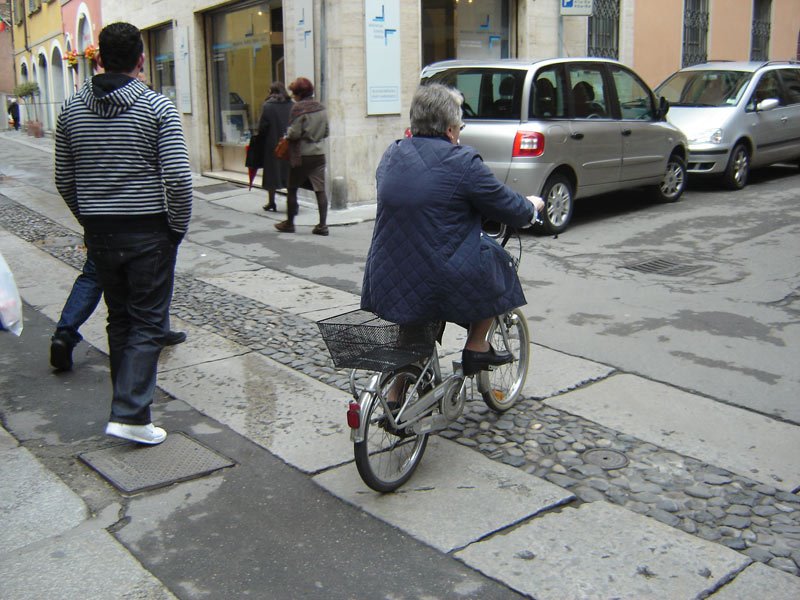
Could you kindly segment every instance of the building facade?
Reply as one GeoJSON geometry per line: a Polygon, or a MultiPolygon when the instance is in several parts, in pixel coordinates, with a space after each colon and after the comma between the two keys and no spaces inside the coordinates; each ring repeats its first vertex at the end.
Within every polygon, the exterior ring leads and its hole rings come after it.
{"type": "MultiPolygon", "coordinates": [[[[42,78],[42,55],[50,66],[57,60],[55,49],[81,51],[96,43],[101,13],[105,23],[121,20],[132,22],[143,30],[147,57],[146,79],[155,89],[172,98],[182,116],[194,170],[216,177],[245,180],[244,150],[271,82],[306,76],[316,84],[317,98],[327,106],[332,130],[327,151],[329,196],[335,208],[375,201],[374,170],[387,144],[401,136],[408,123],[408,109],[422,65],[450,58],[532,58],[558,56],[609,56],[634,68],[652,87],[681,66],[712,59],[796,59],[800,22],[800,0],[574,0],[571,15],[560,0],[238,0],[108,0],[51,2],[39,6],[42,16],[53,7],[62,9],[64,25],[60,43],[48,37],[46,26],[20,50],[17,75],[42,78]],[[574,14],[574,8],[589,4],[591,14],[574,14]]],[[[50,102],[61,88],[66,94],[91,71],[91,64],[79,65],[62,80],[50,69],[45,79],[52,82],[50,102]]],[[[38,0],[13,0],[27,8],[38,0]]]]}
{"type": "Polygon", "coordinates": [[[84,80],[96,71],[91,55],[96,46],[97,26],[100,22],[100,0],[12,0],[13,65],[16,83],[37,82],[39,89],[39,94],[21,104],[23,121],[33,122],[46,131],[52,131],[60,108],[66,98],[77,90],[84,80]]]}

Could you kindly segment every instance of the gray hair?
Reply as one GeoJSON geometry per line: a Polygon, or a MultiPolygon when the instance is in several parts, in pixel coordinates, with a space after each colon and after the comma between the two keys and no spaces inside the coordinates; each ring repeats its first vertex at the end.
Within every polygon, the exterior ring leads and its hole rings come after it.
{"type": "Polygon", "coordinates": [[[410,129],[413,136],[444,136],[449,127],[460,127],[462,111],[461,106],[463,98],[457,90],[439,83],[429,83],[418,88],[412,100],[410,110],[410,129]]]}

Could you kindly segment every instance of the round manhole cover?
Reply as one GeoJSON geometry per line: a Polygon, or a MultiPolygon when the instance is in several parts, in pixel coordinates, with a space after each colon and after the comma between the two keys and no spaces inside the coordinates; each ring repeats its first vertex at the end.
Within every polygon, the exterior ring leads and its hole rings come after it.
{"type": "Polygon", "coordinates": [[[615,450],[601,449],[591,449],[582,453],[582,458],[588,463],[593,464],[607,470],[616,469],[627,466],[629,462],[626,456],[621,452],[615,450]]]}

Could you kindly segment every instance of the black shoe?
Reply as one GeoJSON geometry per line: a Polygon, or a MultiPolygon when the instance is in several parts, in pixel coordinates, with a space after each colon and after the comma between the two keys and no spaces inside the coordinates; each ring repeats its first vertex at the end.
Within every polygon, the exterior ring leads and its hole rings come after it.
{"type": "Polygon", "coordinates": [[[164,337],[163,346],[171,346],[179,344],[184,342],[188,338],[185,332],[174,331],[170,330],[164,337]]]}
{"type": "Polygon", "coordinates": [[[277,205],[274,203],[269,203],[267,204],[266,204],[262,207],[264,211],[271,211],[276,212],[277,210],[277,205]]]}
{"type": "Polygon", "coordinates": [[[67,371],[71,370],[73,365],[72,352],[74,345],[61,337],[55,335],[51,338],[50,359],[50,364],[58,371],[67,371]]]}
{"type": "Polygon", "coordinates": [[[477,374],[480,370],[490,370],[490,367],[511,363],[514,359],[513,354],[506,352],[498,352],[490,345],[488,352],[473,351],[464,349],[462,352],[462,368],[465,376],[477,374]]]}

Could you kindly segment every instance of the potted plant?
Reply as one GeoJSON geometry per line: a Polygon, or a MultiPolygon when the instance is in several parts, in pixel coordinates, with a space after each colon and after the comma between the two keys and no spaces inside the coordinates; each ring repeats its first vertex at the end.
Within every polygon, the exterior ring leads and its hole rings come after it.
{"type": "Polygon", "coordinates": [[[33,107],[33,120],[28,120],[26,124],[27,133],[36,137],[43,137],[43,128],[41,122],[38,120],[37,109],[34,99],[39,93],[39,87],[37,82],[29,81],[20,84],[15,87],[13,91],[14,95],[22,99],[27,104],[33,107]]]}

